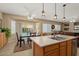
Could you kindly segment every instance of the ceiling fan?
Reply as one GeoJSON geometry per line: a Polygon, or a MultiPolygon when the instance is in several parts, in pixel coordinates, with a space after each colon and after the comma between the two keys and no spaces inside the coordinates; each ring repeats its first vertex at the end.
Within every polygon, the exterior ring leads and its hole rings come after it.
{"type": "Polygon", "coordinates": [[[33,20],[35,17],[35,15],[31,13],[30,12],[27,16],[28,20],[33,20]]]}

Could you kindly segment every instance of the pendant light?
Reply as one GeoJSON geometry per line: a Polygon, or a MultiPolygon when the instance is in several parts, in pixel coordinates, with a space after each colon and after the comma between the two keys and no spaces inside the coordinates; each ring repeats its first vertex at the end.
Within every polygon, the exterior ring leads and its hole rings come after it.
{"type": "Polygon", "coordinates": [[[55,12],[54,19],[57,19],[56,8],[56,2],[55,4],[55,12]]]}
{"type": "Polygon", "coordinates": [[[66,19],[65,14],[65,10],[66,4],[64,4],[63,7],[63,21],[67,20],[66,19]]]}
{"type": "Polygon", "coordinates": [[[44,4],[43,2],[42,7],[42,16],[45,16],[44,4]]]}

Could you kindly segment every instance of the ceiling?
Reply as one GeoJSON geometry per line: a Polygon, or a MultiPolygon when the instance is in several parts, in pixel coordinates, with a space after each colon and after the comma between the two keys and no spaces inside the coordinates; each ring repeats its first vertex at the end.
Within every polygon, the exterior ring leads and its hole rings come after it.
{"type": "MultiPolygon", "coordinates": [[[[12,14],[24,16],[28,16],[29,14],[35,17],[36,18],[42,18],[41,14],[42,8],[42,3],[0,3],[0,12],[2,12],[12,14]]],[[[53,3],[45,3],[45,7],[46,17],[44,17],[45,19],[50,20],[61,21],[63,17],[63,9],[62,5],[64,4],[61,3],[57,3],[57,11],[58,19],[57,20],[53,19],[53,18],[55,11],[55,4],[53,3]]],[[[74,20],[78,20],[79,18],[79,4],[75,3],[71,3],[71,4],[68,3],[65,9],[66,9],[66,17],[68,21],[74,20]]]]}

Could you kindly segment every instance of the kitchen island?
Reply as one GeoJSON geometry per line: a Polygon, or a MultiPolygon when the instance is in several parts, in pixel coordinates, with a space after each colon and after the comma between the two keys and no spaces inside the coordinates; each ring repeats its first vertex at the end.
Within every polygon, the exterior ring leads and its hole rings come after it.
{"type": "MultiPolygon", "coordinates": [[[[49,36],[43,36],[35,37],[31,37],[31,39],[33,42],[33,55],[36,56],[68,56],[75,55],[73,53],[75,52],[76,54],[76,51],[77,47],[72,46],[74,45],[73,40],[75,39],[76,41],[76,37],[64,35],[56,35],[56,37],[55,39],[53,35],[52,37],[51,35],[49,36]],[[62,39],[59,39],[60,38],[62,39]],[[76,49],[73,49],[74,48],[76,49]]],[[[75,44],[75,46],[76,46],[76,45],[75,44]]]]}

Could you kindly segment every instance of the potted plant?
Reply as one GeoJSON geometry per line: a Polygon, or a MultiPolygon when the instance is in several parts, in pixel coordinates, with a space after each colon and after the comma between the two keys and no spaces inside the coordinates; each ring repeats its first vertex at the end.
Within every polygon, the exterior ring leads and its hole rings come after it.
{"type": "Polygon", "coordinates": [[[1,32],[5,32],[5,33],[7,40],[11,35],[11,30],[8,28],[1,28],[1,32]]]}

